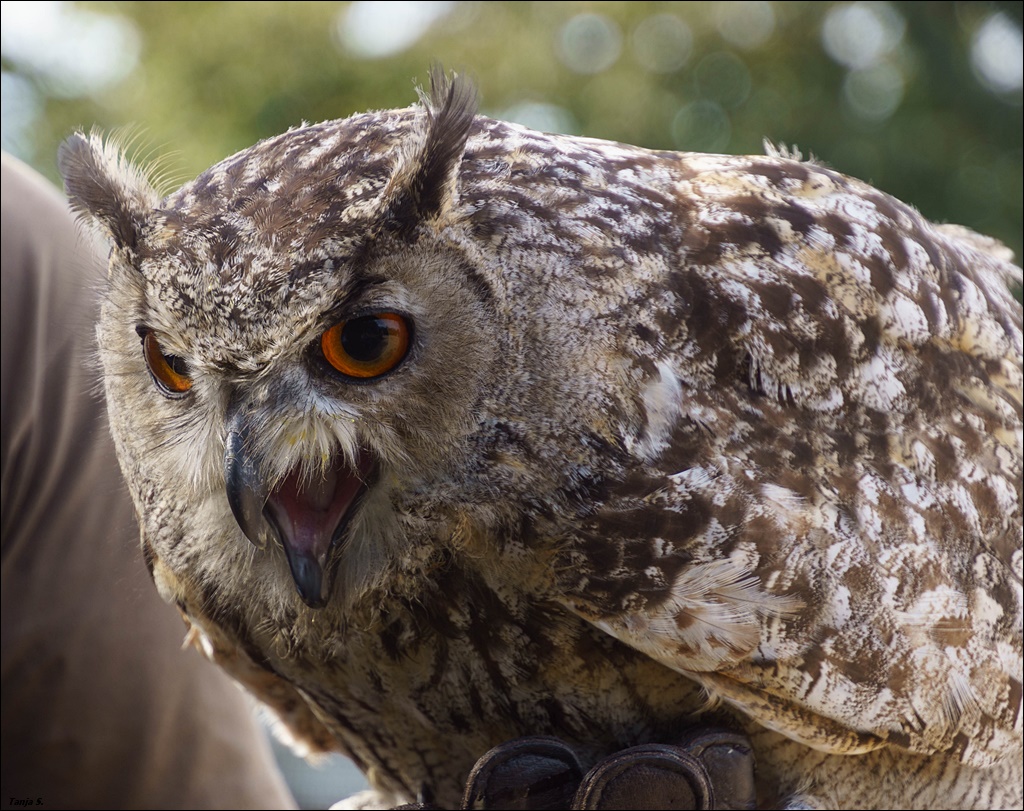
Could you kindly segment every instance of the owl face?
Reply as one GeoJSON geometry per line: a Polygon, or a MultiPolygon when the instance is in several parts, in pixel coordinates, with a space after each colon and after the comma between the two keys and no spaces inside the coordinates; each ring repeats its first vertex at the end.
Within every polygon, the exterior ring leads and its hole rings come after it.
{"type": "MultiPolygon", "coordinates": [[[[207,526],[238,527],[219,542],[238,547],[243,535],[258,548],[282,548],[300,597],[310,605],[321,605],[331,592],[342,546],[350,557],[366,558],[358,539],[344,545],[346,533],[382,549],[402,534],[389,509],[394,494],[426,489],[465,459],[482,376],[495,353],[494,316],[466,282],[457,256],[439,246],[435,253],[421,244],[415,253],[397,245],[380,258],[362,255],[354,262],[325,261],[326,267],[307,270],[304,284],[317,295],[295,295],[291,271],[270,255],[261,266],[210,262],[200,255],[181,261],[177,247],[131,268],[114,268],[110,294],[99,330],[120,448],[136,482],[138,506],[156,541],[168,526],[155,507],[167,493],[188,494],[189,508],[179,514],[179,531],[186,536],[202,536],[207,526]],[[237,282],[247,272],[288,281],[254,288],[237,282]],[[235,521],[224,522],[225,498],[235,521]]],[[[360,564],[354,560],[341,567],[358,580],[360,564]]],[[[192,237],[184,214],[183,240],[192,237]]]]}
{"type": "MultiPolygon", "coordinates": [[[[124,204],[106,220],[118,243],[111,260],[108,297],[98,330],[115,436],[143,525],[144,542],[173,560],[184,546],[213,550],[211,566],[219,566],[223,554],[235,559],[236,570],[263,565],[249,543],[273,557],[272,583],[289,570],[299,597],[310,606],[322,606],[333,591],[336,572],[345,571],[343,592],[352,593],[374,579],[388,550],[403,543],[406,531],[393,506],[430,490],[469,467],[470,438],[487,416],[480,381],[493,376],[503,328],[489,288],[438,227],[419,224],[443,214],[440,203],[429,203],[424,183],[447,184],[449,167],[421,167],[400,152],[423,124],[410,109],[367,134],[369,121],[357,119],[290,134],[221,163],[164,201],[114,172],[110,158],[95,180],[110,199],[124,204]],[[404,182],[414,183],[418,199],[409,204],[404,182]],[[147,211],[129,210],[140,200],[147,211]]],[[[104,160],[106,146],[78,143],[75,160],[104,160]]],[[[466,120],[446,124],[462,130],[452,137],[465,139],[466,120]]]]}

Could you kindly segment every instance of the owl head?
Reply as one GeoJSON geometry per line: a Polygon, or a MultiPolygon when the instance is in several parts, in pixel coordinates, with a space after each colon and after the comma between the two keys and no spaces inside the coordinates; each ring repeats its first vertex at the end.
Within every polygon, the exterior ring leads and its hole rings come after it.
{"type": "Polygon", "coordinates": [[[226,159],[164,199],[115,146],[97,136],[74,135],[61,147],[60,165],[72,207],[99,227],[113,246],[98,336],[112,431],[140,520],[144,550],[166,599],[179,590],[171,571],[202,572],[190,589],[232,578],[239,595],[270,591],[282,602],[343,603],[373,586],[397,557],[422,555],[425,538],[450,542],[471,525],[513,523],[536,493],[558,494],[586,488],[596,466],[590,456],[612,430],[600,380],[621,367],[593,349],[595,337],[615,330],[581,326],[592,315],[564,297],[560,273],[584,239],[553,226],[560,185],[544,174],[520,184],[509,155],[517,146],[539,173],[553,156],[547,136],[475,116],[475,93],[470,83],[434,72],[430,94],[420,105],[294,129],[226,159]]]}
{"type": "Polygon", "coordinates": [[[508,328],[497,288],[447,232],[466,227],[457,218],[457,172],[474,118],[475,96],[470,84],[435,75],[432,96],[421,106],[296,129],[228,158],[162,200],[144,175],[99,136],[73,135],[61,148],[60,164],[72,206],[97,224],[112,242],[107,287],[98,336],[112,429],[141,522],[144,547],[168,562],[203,551],[211,578],[222,578],[227,562],[239,579],[291,584],[308,606],[321,606],[334,591],[337,572],[344,572],[342,592],[357,592],[377,578],[389,554],[404,543],[411,522],[430,520],[428,505],[414,497],[467,474],[481,459],[473,441],[486,417],[508,328]],[[395,501],[408,501],[411,505],[398,520],[395,501]],[[241,551],[249,542],[266,553],[241,551]]]}

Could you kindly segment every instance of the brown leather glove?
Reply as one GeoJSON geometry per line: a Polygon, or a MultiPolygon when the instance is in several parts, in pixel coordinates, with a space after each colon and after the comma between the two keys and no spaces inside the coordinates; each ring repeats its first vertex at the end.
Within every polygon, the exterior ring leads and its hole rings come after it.
{"type": "MultiPolygon", "coordinates": [[[[468,778],[461,809],[577,809],[581,811],[601,811],[608,809],[751,809],[755,808],[754,759],[749,740],[739,733],[716,727],[697,727],[689,731],[677,745],[649,744],[627,748],[602,760],[585,774],[575,751],[569,745],[554,737],[527,737],[508,741],[490,750],[478,760],[468,778]]],[[[431,809],[437,806],[420,803],[400,807],[404,809],[431,809]]]]}

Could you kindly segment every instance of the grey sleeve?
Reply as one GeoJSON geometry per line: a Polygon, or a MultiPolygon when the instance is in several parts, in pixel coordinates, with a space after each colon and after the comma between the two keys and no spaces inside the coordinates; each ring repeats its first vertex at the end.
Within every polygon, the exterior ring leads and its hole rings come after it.
{"type": "Polygon", "coordinates": [[[184,626],[173,608],[161,602],[142,562],[133,510],[123,486],[106,425],[95,357],[94,326],[104,261],[78,231],[59,194],[30,169],[5,155],[2,164],[2,651],[2,795],[5,802],[26,800],[41,808],[92,807],[291,808],[295,805],[278,773],[265,738],[240,691],[193,650],[181,651],[184,626]]]}

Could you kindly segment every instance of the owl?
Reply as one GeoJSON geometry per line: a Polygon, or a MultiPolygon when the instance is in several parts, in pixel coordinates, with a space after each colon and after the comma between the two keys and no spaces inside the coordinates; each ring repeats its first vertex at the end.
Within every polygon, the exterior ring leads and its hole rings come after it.
{"type": "Polygon", "coordinates": [[[456,808],[475,763],[497,747],[526,738],[567,747],[587,774],[715,724],[748,742],[756,770],[756,803],[766,807],[988,807],[1022,803],[1022,311],[1008,287],[1022,278],[1004,246],[960,227],[931,224],[912,208],[865,184],[779,150],[748,157],[669,152],[538,132],[478,115],[472,84],[437,72],[418,105],[296,128],[226,159],[163,199],[139,169],[99,135],[72,135],[59,157],[72,207],[106,234],[112,246],[98,341],[113,438],[138,515],[145,558],[160,594],[182,612],[192,641],[275,712],[305,752],[340,751],[356,760],[383,804],[413,800],[456,808]]]}

